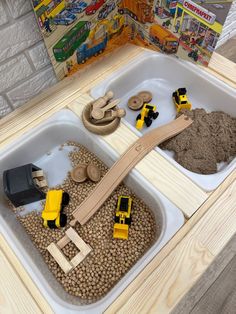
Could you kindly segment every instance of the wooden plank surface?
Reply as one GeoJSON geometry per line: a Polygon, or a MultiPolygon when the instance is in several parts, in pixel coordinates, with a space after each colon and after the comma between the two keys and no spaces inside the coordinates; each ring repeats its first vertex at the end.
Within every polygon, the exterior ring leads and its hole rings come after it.
{"type": "MultiPolygon", "coordinates": [[[[155,187],[160,191],[177,206],[182,210],[186,217],[191,217],[196,210],[200,207],[203,202],[207,199],[208,195],[200,188],[181,172],[167,160],[156,151],[152,151],[137,164],[135,168],[137,170],[155,187]]],[[[139,137],[131,131],[128,127],[122,123],[117,130],[111,134],[103,137],[104,141],[116,151],[121,156],[139,137]]],[[[85,105],[93,99],[88,95],[82,95],[77,102],[75,101],[68,105],[69,108],[81,118],[82,111],[85,105]]]]}
{"type": "MultiPolygon", "coordinates": [[[[162,263],[158,265],[158,256],[154,258],[152,262],[144,269],[145,275],[141,273],[104,313],[137,313],[138,310],[144,313],[160,312],[161,313],[169,313],[177,304],[189,289],[195,284],[197,280],[210,264],[214,258],[223,248],[227,242],[236,232],[236,215],[231,215],[235,210],[235,202],[236,190],[235,171],[229,178],[229,182],[225,181],[228,187],[223,193],[221,187],[209,197],[209,201],[212,205],[196,224],[176,246],[172,250],[162,263]],[[219,198],[215,196],[219,193],[221,193],[219,198]],[[154,266],[157,261],[157,267],[154,266]]],[[[205,204],[202,205],[204,210],[205,204]]],[[[201,212],[202,208],[198,210],[201,212]]]]}
{"type": "Polygon", "coordinates": [[[14,270],[4,254],[0,249],[0,267],[1,271],[0,282],[0,313],[23,313],[21,314],[30,313],[42,313],[42,312],[35,301],[30,294],[30,293],[21,281],[17,274],[14,270]]]}
{"type": "Polygon", "coordinates": [[[4,237],[0,233],[0,267],[1,271],[0,276],[0,313],[19,314],[33,313],[35,314],[39,313],[54,314],[51,308],[27,273],[27,272],[17,258],[9,246],[4,237]]]}

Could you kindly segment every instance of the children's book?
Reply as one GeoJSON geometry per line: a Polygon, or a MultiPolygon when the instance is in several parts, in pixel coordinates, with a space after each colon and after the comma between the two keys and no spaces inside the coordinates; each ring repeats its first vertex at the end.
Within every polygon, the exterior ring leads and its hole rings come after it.
{"type": "Polygon", "coordinates": [[[103,55],[111,53],[116,48],[129,42],[144,47],[171,55],[206,66],[215,48],[231,5],[233,1],[221,0],[122,0],[113,1],[108,0],[32,0],[34,11],[54,68],[58,78],[61,79],[74,73],[97,60],[103,55]]]}

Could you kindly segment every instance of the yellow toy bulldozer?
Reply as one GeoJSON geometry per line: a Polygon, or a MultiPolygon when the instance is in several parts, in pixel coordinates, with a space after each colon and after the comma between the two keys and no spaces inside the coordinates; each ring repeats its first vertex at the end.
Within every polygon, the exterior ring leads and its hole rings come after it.
{"type": "Polygon", "coordinates": [[[152,123],[152,119],[156,119],[158,117],[159,113],[154,111],[156,111],[156,106],[149,104],[144,104],[143,109],[142,107],[141,113],[137,116],[136,121],[136,127],[139,131],[140,130],[143,128],[144,122],[148,128],[149,127],[150,127],[152,123]]]}
{"type": "Polygon", "coordinates": [[[117,204],[116,212],[115,217],[115,222],[113,232],[113,238],[122,239],[128,239],[128,233],[129,227],[131,223],[131,214],[132,202],[132,198],[128,196],[119,196],[117,204]]]}
{"type": "Polygon", "coordinates": [[[44,209],[42,212],[43,224],[44,227],[48,227],[51,229],[53,229],[65,226],[67,222],[67,216],[63,213],[62,213],[64,206],[68,205],[69,201],[69,194],[65,192],[62,190],[51,190],[47,193],[46,200],[46,201],[44,209]]]}

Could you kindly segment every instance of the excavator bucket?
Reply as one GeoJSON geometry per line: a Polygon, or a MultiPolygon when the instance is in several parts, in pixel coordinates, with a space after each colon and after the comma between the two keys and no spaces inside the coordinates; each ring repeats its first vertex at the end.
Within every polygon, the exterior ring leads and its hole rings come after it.
{"type": "Polygon", "coordinates": [[[113,234],[113,238],[124,239],[128,239],[128,232],[129,226],[125,224],[123,224],[115,223],[114,225],[113,234]]]}

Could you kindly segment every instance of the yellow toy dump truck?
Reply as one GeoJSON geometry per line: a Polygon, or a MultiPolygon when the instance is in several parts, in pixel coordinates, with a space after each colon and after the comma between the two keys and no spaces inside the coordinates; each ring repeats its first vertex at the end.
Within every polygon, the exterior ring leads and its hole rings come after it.
{"type": "Polygon", "coordinates": [[[191,105],[188,101],[187,94],[186,95],[187,91],[186,88],[179,88],[179,89],[175,91],[172,95],[172,98],[175,105],[177,109],[177,113],[178,112],[182,109],[186,109],[190,110],[191,109],[191,105]]]}
{"type": "Polygon", "coordinates": [[[156,119],[158,117],[159,113],[154,111],[156,111],[156,106],[149,104],[144,104],[143,109],[142,107],[141,113],[137,116],[136,121],[136,128],[139,130],[141,130],[143,127],[145,121],[146,126],[149,127],[150,127],[152,123],[152,119],[156,119]]]}
{"type": "Polygon", "coordinates": [[[115,217],[115,222],[113,232],[113,238],[124,239],[128,239],[128,233],[129,227],[131,223],[131,214],[132,202],[132,198],[128,196],[119,196],[117,204],[116,212],[115,217]]]}
{"type": "Polygon", "coordinates": [[[53,229],[65,226],[67,222],[67,216],[63,213],[62,213],[64,206],[68,205],[69,201],[69,194],[65,192],[62,190],[51,190],[47,193],[46,200],[46,201],[44,209],[42,212],[43,224],[44,227],[48,227],[51,229],[53,229]]]}

